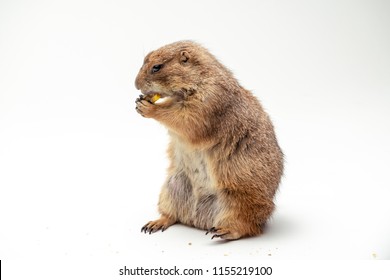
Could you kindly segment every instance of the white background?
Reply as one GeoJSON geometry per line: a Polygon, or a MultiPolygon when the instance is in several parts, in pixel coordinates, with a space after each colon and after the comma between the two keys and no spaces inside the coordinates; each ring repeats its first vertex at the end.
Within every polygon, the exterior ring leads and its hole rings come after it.
{"type": "Polygon", "coordinates": [[[118,259],[118,266],[127,263],[122,260],[174,261],[243,260],[361,260],[390,259],[390,2],[377,0],[363,1],[127,1],[32,1],[0,0],[0,260],[48,260],[52,262],[69,259],[118,259]],[[154,120],[144,119],[136,113],[134,100],[139,94],[134,87],[134,80],[146,53],[165,44],[182,39],[192,39],[204,45],[234,72],[239,81],[259,98],[274,122],[279,142],[286,156],[285,175],[276,199],[277,209],[263,236],[228,243],[212,240],[198,229],[175,225],[165,232],[152,235],[141,234],[140,229],[147,221],[157,218],[156,205],[168,162],[165,153],[167,142],[166,130],[154,120]]]}

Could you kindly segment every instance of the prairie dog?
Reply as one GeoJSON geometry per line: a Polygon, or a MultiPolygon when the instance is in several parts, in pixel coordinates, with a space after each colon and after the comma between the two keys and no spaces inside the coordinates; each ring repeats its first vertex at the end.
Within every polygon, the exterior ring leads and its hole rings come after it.
{"type": "Polygon", "coordinates": [[[180,41],[162,47],[148,54],[135,80],[135,87],[143,93],[136,101],[136,111],[144,117],[155,119],[167,128],[170,136],[168,151],[170,162],[167,178],[161,189],[158,206],[161,217],[157,220],[148,222],[140,231],[153,233],[159,230],[163,231],[175,223],[180,223],[206,230],[215,238],[230,240],[238,239],[242,237],[258,235],[274,210],[274,196],[280,182],[283,171],[283,154],[277,142],[272,123],[258,100],[252,93],[241,86],[230,71],[225,67],[206,49],[200,45],[191,41],[180,41]],[[162,102],[151,103],[151,97],[158,93],[162,102]]]}

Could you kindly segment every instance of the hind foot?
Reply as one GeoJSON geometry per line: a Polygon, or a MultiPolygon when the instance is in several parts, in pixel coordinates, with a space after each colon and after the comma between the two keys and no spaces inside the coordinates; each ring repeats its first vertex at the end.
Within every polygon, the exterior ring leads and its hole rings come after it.
{"type": "Polygon", "coordinates": [[[224,239],[227,240],[235,240],[240,238],[244,235],[235,230],[227,228],[217,228],[213,227],[206,232],[206,235],[210,233],[213,234],[211,238],[211,239],[218,238],[224,239]]]}
{"type": "Polygon", "coordinates": [[[148,233],[150,234],[156,232],[160,230],[163,232],[164,231],[170,226],[176,223],[176,220],[175,220],[164,215],[161,215],[160,219],[153,221],[151,221],[146,224],[141,228],[141,232],[148,233]]]}

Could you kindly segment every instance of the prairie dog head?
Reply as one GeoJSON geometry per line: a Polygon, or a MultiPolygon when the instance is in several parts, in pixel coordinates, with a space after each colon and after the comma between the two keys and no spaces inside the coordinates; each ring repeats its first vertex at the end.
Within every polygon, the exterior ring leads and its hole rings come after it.
{"type": "Polygon", "coordinates": [[[205,49],[196,43],[189,41],[180,41],[162,47],[156,50],[151,52],[145,57],[144,62],[136,78],[135,83],[136,88],[140,90],[145,95],[152,95],[158,93],[163,97],[174,97],[178,99],[184,99],[188,96],[196,92],[199,86],[206,82],[211,77],[216,76],[211,74],[211,67],[219,62],[205,49]]]}

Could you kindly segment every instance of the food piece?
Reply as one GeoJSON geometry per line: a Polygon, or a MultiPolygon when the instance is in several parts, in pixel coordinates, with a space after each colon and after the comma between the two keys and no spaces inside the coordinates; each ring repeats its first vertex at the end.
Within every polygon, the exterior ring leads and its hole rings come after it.
{"type": "Polygon", "coordinates": [[[153,95],[150,101],[153,103],[154,103],[161,98],[161,95],[157,93],[158,94],[153,95]]]}

